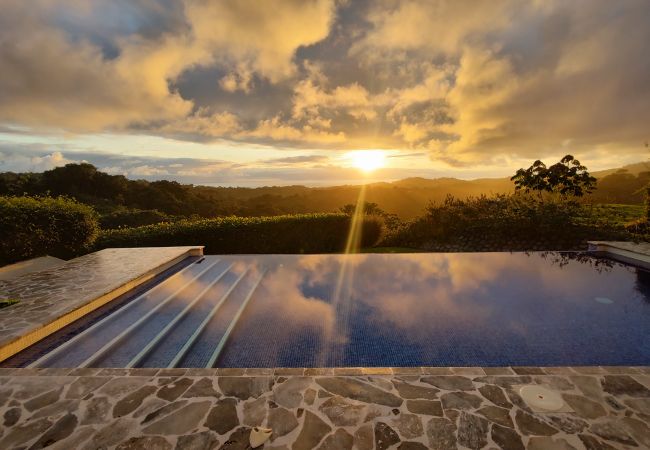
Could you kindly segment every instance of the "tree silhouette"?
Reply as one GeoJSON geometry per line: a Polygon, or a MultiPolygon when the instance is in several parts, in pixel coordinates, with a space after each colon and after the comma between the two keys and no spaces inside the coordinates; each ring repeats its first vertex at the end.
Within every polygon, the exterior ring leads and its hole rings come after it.
{"type": "Polygon", "coordinates": [[[586,167],[571,155],[566,155],[557,163],[548,168],[542,161],[537,160],[527,169],[520,168],[510,180],[514,181],[516,191],[522,190],[527,193],[532,191],[536,192],[540,195],[544,192],[560,194],[563,197],[571,196],[580,197],[587,193],[591,193],[595,188],[596,182],[596,178],[590,175],[586,167]]]}

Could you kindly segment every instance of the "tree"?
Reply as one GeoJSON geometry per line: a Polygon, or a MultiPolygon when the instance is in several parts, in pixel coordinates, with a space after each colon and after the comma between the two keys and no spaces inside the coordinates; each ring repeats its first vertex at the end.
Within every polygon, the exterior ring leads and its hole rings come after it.
{"type": "MultiPolygon", "coordinates": [[[[380,208],[377,203],[371,202],[364,202],[363,209],[363,214],[369,216],[377,216],[382,218],[387,229],[392,230],[397,228],[402,225],[402,222],[396,214],[389,213],[380,208]]],[[[347,204],[339,208],[339,211],[345,214],[352,216],[356,210],[356,204],[347,204]]]]}
{"type": "Polygon", "coordinates": [[[544,192],[560,194],[563,197],[571,196],[580,197],[587,193],[591,193],[595,188],[596,182],[596,178],[590,175],[586,167],[571,155],[566,155],[557,163],[547,168],[543,161],[537,160],[527,169],[520,168],[510,180],[514,181],[516,191],[522,190],[527,193],[532,191],[536,192],[540,195],[544,192]]]}
{"type": "MultiPolygon", "coordinates": [[[[386,214],[381,208],[379,208],[377,203],[371,202],[364,202],[363,211],[364,215],[373,215],[382,216],[386,214]]],[[[354,215],[356,208],[356,204],[347,204],[342,207],[338,209],[343,213],[349,215],[354,215]]]]}

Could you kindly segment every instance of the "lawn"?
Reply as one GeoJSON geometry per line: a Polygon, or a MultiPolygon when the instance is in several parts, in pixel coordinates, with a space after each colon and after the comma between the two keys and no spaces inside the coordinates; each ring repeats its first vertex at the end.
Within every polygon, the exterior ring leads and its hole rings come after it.
{"type": "Polygon", "coordinates": [[[593,217],[599,225],[622,226],[638,220],[645,216],[645,205],[611,204],[598,204],[591,206],[586,206],[584,210],[588,211],[592,208],[593,217]]]}

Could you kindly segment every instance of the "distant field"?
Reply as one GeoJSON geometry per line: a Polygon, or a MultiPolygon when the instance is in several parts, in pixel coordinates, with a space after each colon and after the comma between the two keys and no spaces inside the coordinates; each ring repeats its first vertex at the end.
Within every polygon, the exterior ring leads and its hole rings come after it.
{"type": "Polygon", "coordinates": [[[621,226],[640,219],[645,216],[645,205],[611,204],[600,204],[591,207],[595,217],[599,223],[612,225],[621,226]]]}

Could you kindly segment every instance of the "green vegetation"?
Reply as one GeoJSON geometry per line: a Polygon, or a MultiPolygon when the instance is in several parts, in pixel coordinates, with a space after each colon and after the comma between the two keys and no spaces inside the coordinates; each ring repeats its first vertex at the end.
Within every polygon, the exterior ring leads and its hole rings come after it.
{"type": "MultiPolygon", "coordinates": [[[[395,214],[388,213],[379,207],[378,203],[370,202],[364,202],[363,207],[363,214],[367,216],[374,216],[382,218],[383,221],[386,228],[391,231],[401,226],[402,222],[399,217],[395,214]]],[[[339,211],[344,214],[351,216],[355,214],[357,203],[353,204],[347,204],[339,208],[339,211]]]]}
{"type": "MultiPolygon", "coordinates": [[[[209,254],[252,253],[306,253],[339,252],[344,249],[350,226],[350,217],[343,214],[303,214],[271,217],[230,217],[190,221],[186,220],[173,223],[164,223],[134,228],[102,231],[97,241],[96,248],[189,245],[206,245],[205,252],[209,254]]],[[[379,240],[382,230],[382,220],[372,216],[366,216],[362,226],[362,247],[372,246],[379,240]]]]}
{"type": "Polygon", "coordinates": [[[604,227],[608,226],[618,228],[624,227],[643,219],[646,213],[646,208],[642,205],[606,204],[597,204],[595,205],[588,205],[583,207],[578,218],[582,218],[583,222],[587,222],[599,226],[604,227]]]}
{"type": "Polygon", "coordinates": [[[431,204],[423,217],[404,224],[386,236],[381,245],[402,246],[433,249],[484,250],[585,249],[587,240],[610,239],[626,239],[639,238],[626,230],[617,209],[602,207],[594,208],[586,207],[576,202],[541,200],[536,196],[516,194],[510,195],[484,196],[462,200],[450,196],[444,202],[431,204]]]}
{"type": "MultiPolygon", "coordinates": [[[[338,252],[344,249],[360,188],[353,186],[326,188],[309,188],[298,186],[251,189],[198,187],[169,181],[149,182],[105,174],[88,164],[71,164],[40,174],[0,174],[0,200],[0,263],[4,264],[47,254],[68,258],[96,248],[187,245],[206,245],[206,253],[305,253],[338,252]],[[38,196],[45,193],[67,197],[38,196]]],[[[645,239],[650,233],[647,217],[650,211],[641,204],[650,178],[647,165],[639,165],[637,173],[611,171],[606,173],[593,194],[595,179],[580,162],[569,155],[548,168],[539,160],[527,169],[521,169],[513,176],[514,186],[508,179],[467,181],[448,179],[429,180],[410,179],[392,183],[378,183],[366,187],[361,252],[408,252],[426,250],[449,251],[583,249],[587,239],[645,239]],[[597,197],[618,199],[620,203],[592,204],[597,197]],[[394,211],[406,211],[404,216],[394,211]]]]}
{"type": "Polygon", "coordinates": [[[0,264],[6,264],[47,254],[65,258],[72,257],[87,251],[96,238],[98,231],[97,215],[91,207],[70,199],[45,197],[0,197],[0,234],[3,238],[0,242],[0,264]]]}
{"type": "MultiPolygon", "coordinates": [[[[337,212],[341,206],[356,203],[360,192],[360,186],[341,186],[314,188],[302,186],[285,186],[250,188],[237,188],[196,186],[169,181],[130,180],[122,176],[103,173],[90,164],[69,164],[41,173],[0,173],[0,195],[32,195],[67,196],[94,207],[102,219],[102,227],[138,226],[165,221],[176,221],[179,217],[262,216],[325,212],[337,212]]],[[[388,183],[373,183],[365,187],[365,201],[379,205],[388,214],[396,215],[402,220],[412,220],[422,215],[430,202],[443,202],[448,194],[460,199],[484,195],[514,193],[514,185],[507,177],[492,179],[464,180],[449,178],[428,179],[411,178],[388,183]]],[[[583,197],[584,203],[642,204],[645,200],[645,188],[650,181],[650,163],[643,163],[624,169],[591,174],[598,178],[596,191],[583,197]]]]}
{"type": "Polygon", "coordinates": [[[100,219],[100,225],[102,229],[111,229],[127,227],[136,227],[166,222],[173,222],[184,219],[182,216],[175,216],[166,214],[156,210],[145,210],[121,208],[109,213],[102,215],[100,219]]]}
{"type": "Polygon", "coordinates": [[[644,207],[633,205],[595,205],[579,202],[579,198],[591,191],[596,180],[579,161],[568,155],[548,169],[541,161],[536,161],[529,169],[519,169],[513,178],[516,188],[516,194],[472,197],[462,200],[449,195],[444,201],[430,204],[423,216],[393,229],[380,245],[406,246],[439,250],[487,250],[584,249],[587,240],[610,239],[644,239],[647,232],[638,222],[643,220],[644,207]]]}
{"type": "Polygon", "coordinates": [[[571,197],[581,197],[587,193],[591,193],[594,189],[597,181],[595,177],[591,176],[585,167],[571,155],[566,155],[557,163],[547,168],[543,161],[537,160],[527,169],[519,169],[511,179],[515,185],[515,191],[523,190],[525,193],[536,192],[540,195],[543,193],[558,194],[564,198],[571,197]]]}
{"type": "Polygon", "coordinates": [[[19,302],[19,300],[11,299],[0,299],[0,309],[10,306],[19,302]]]}

